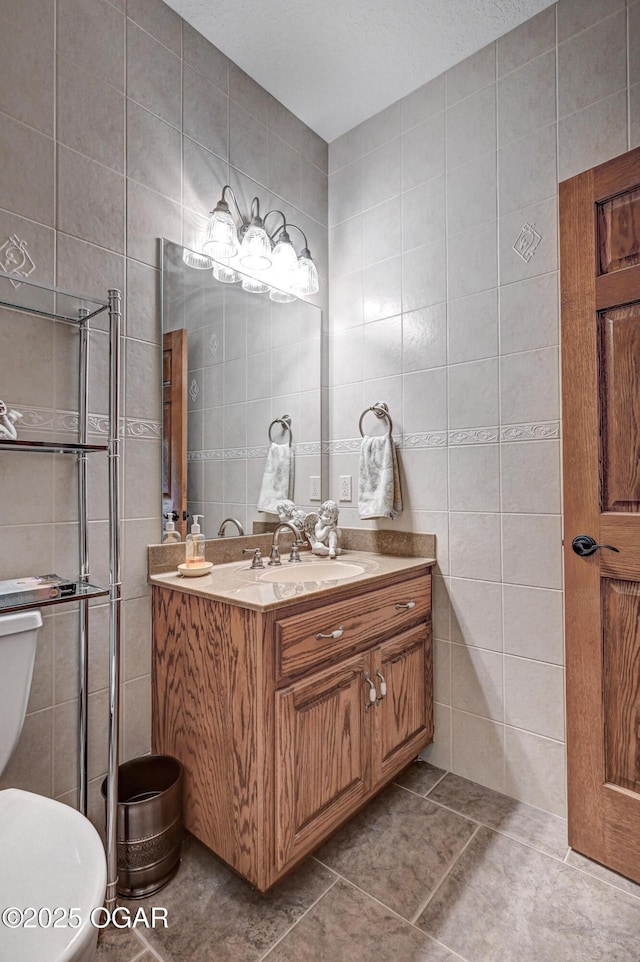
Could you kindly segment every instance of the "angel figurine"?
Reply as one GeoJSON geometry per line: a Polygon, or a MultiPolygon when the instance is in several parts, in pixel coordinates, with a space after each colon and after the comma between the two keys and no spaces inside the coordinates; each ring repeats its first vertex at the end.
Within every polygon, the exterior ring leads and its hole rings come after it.
{"type": "Polygon", "coordinates": [[[292,500],[288,499],[277,502],[276,507],[280,522],[289,522],[302,531],[306,515],[304,511],[296,506],[292,500]]]}
{"type": "Polygon", "coordinates": [[[18,435],[15,425],[22,419],[23,415],[16,410],[9,409],[4,401],[0,401],[0,440],[17,440],[18,435]]]}
{"type": "Polygon", "coordinates": [[[341,551],[339,544],[341,532],[337,524],[339,512],[337,504],[333,500],[328,500],[322,504],[311,536],[313,553],[320,555],[327,555],[331,558],[335,558],[341,551]]]}

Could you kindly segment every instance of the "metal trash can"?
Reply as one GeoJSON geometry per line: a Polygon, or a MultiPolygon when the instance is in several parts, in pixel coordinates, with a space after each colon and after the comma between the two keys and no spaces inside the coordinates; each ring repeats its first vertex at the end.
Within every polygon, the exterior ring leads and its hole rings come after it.
{"type": "MultiPolygon", "coordinates": [[[[117,894],[126,898],[143,898],[155,894],[173,878],[180,864],[180,853],[183,833],[182,812],[182,765],[176,758],[166,755],[149,755],[133,759],[119,766],[118,775],[117,850],[118,880],[117,894]]],[[[107,778],[102,782],[102,793],[106,800],[107,778]]]]}

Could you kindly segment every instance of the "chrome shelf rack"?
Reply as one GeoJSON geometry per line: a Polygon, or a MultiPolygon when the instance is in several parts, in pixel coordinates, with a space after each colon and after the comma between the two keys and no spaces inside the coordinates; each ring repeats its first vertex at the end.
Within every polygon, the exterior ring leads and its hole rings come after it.
{"type": "Polygon", "coordinates": [[[121,614],[120,491],[119,470],[120,448],[119,430],[122,308],[120,290],[108,290],[108,300],[100,300],[13,276],[0,271],[0,306],[37,315],[78,327],[79,340],[78,441],[57,440],[45,441],[21,440],[0,442],[0,452],[12,451],[76,455],[77,461],[79,543],[78,550],[78,572],[76,592],[72,595],[11,607],[10,596],[0,603],[0,612],[37,608],[51,604],[75,603],[79,604],[79,714],[78,737],[78,810],[87,815],[88,761],[88,662],[91,601],[96,598],[109,596],[109,715],[106,829],[107,883],[105,906],[112,909],[116,903],[117,875],[117,823],[121,614]],[[107,452],[109,483],[109,586],[102,588],[89,583],[87,460],[89,454],[107,452]],[[93,444],[88,441],[89,413],[89,339],[91,333],[109,333],[109,424],[107,444],[93,444]],[[90,327],[89,320],[108,311],[108,332],[90,327]]]}

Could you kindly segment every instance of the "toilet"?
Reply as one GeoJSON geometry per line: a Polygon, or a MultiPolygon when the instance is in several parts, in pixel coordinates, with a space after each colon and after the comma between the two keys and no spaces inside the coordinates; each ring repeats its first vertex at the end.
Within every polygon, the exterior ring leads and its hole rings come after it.
{"type": "MultiPolygon", "coordinates": [[[[91,923],[91,911],[103,904],[106,885],[106,858],[100,837],[87,818],[68,806],[48,798],[18,789],[0,790],[0,912],[15,908],[22,914],[0,919],[0,959],[16,962],[91,962],[96,950],[98,931],[91,923]]],[[[4,770],[19,739],[27,707],[35,658],[37,634],[43,620],[38,610],[0,614],[0,773],[4,770]]]]}

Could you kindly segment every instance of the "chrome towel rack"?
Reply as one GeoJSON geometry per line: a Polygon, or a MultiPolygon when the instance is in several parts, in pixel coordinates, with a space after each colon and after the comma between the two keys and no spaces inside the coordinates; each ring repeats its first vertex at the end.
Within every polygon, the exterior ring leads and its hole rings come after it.
{"type": "Polygon", "coordinates": [[[292,420],[290,415],[285,414],[280,417],[275,419],[270,423],[268,431],[269,441],[274,444],[274,440],[272,436],[272,429],[276,424],[281,425],[284,431],[288,432],[288,443],[290,447],[292,443],[292,431],[291,426],[292,420]]]}
{"type": "Polygon", "coordinates": [[[362,428],[363,420],[367,413],[372,412],[379,419],[385,418],[388,423],[388,433],[390,437],[392,435],[393,425],[392,419],[389,412],[388,405],[384,402],[375,401],[374,404],[364,410],[361,415],[359,421],[359,430],[361,437],[365,437],[362,428]]]}

